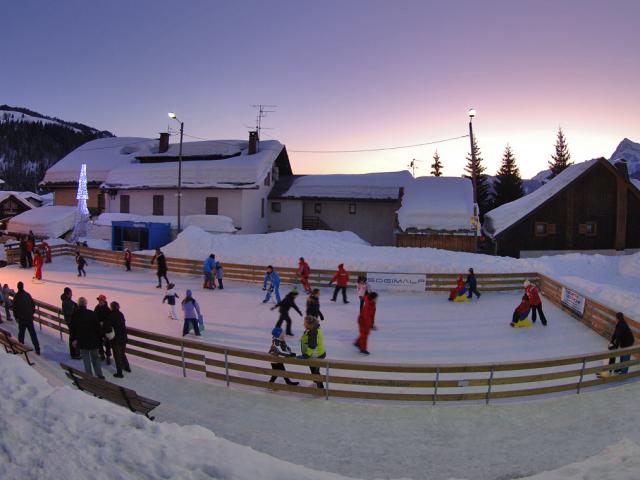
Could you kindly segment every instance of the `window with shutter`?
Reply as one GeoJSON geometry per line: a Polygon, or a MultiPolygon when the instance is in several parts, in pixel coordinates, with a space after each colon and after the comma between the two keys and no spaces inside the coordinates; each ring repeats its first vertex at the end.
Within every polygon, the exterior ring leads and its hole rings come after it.
{"type": "Polygon", "coordinates": [[[153,195],[153,213],[151,213],[155,216],[159,216],[164,215],[164,196],[162,195],[153,195]]]}
{"type": "Polygon", "coordinates": [[[206,197],[205,202],[205,214],[208,215],[218,215],[218,197],[206,197]]]}

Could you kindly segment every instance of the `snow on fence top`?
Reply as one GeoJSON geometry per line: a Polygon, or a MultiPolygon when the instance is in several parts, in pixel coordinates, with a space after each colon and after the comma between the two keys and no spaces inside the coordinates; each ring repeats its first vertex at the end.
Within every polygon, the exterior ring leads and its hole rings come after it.
{"type": "MultiPolygon", "coordinates": [[[[181,218],[182,227],[187,227],[192,226],[199,227],[203,230],[210,233],[235,233],[236,229],[231,218],[221,215],[188,215],[181,218]]],[[[116,213],[103,213],[95,220],[94,224],[102,226],[111,226],[113,221],[127,221],[138,222],[161,223],[170,223],[173,227],[177,227],[177,216],[144,216],[132,214],[116,213]]]]}
{"type": "Polygon", "coordinates": [[[76,207],[68,206],[46,206],[26,211],[10,219],[6,230],[10,232],[27,234],[31,229],[36,236],[57,238],[72,229],[75,221],[76,207]]]}
{"type": "MultiPolygon", "coordinates": [[[[239,156],[217,160],[196,160],[182,163],[182,188],[235,188],[239,186],[252,186],[263,181],[283,148],[281,143],[274,140],[260,142],[259,152],[249,156],[247,149],[242,150],[239,156]]],[[[110,171],[103,184],[103,188],[133,189],[148,188],[177,188],[178,168],[178,161],[157,163],[125,163],[110,171]]],[[[188,142],[183,152],[187,151],[191,154],[204,155],[205,148],[211,147],[214,151],[206,151],[210,155],[221,154],[216,142],[188,142]]],[[[173,150],[169,156],[174,156],[173,150]]],[[[241,140],[236,143],[241,144],[241,140]]]]}
{"type": "Polygon", "coordinates": [[[536,209],[559,192],[593,166],[598,162],[597,158],[570,166],[558,175],[535,191],[521,198],[503,205],[497,208],[492,210],[485,215],[484,226],[485,232],[489,237],[493,238],[536,209]]]}
{"type": "Polygon", "coordinates": [[[399,199],[400,189],[413,180],[411,174],[407,171],[398,171],[396,172],[388,172],[361,174],[308,175],[296,179],[291,187],[281,196],[295,198],[326,198],[399,199]]]}
{"type": "Polygon", "coordinates": [[[112,137],[93,140],[84,144],[67,155],[48,169],[43,180],[42,185],[57,183],[77,182],[82,163],[87,164],[87,180],[92,183],[104,181],[111,170],[117,167],[129,164],[134,161],[136,156],[145,153],[150,153],[153,148],[157,149],[158,140],[136,137],[112,137]]]}
{"type": "Polygon", "coordinates": [[[473,201],[473,189],[471,180],[465,178],[447,177],[420,177],[415,179],[406,186],[402,200],[402,205],[398,212],[398,222],[402,230],[413,228],[420,230],[474,230],[471,221],[474,214],[473,201]]]}

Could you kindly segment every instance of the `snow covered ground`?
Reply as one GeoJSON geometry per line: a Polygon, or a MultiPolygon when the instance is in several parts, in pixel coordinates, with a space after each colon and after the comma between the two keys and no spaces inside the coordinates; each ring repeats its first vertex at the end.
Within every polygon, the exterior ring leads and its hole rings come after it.
{"type": "MultiPolygon", "coordinates": [[[[508,326],[513,311],[520,301],[521,293],[485,293],[481,299],[466,303],[448,303],[446,294],[404,293],[381,293],[376,320],[379,329],[370,336],[370,357],[363,358],[352,345],[357,333],[358,302],[353,292],[349,292],[351,303],[347,305],[329,302],[332,289],[324,287],[321,296],[321,306],[326,319],[322,324],[328,356],[333,359],[368,360],[379,362],[454,363],[525,360],[603,351],[607,341],[548,302],[543,305],[550,325],[546,328],[537,323],[533,329],[515,330],[508,326]]],[[[75,297],[85,296],[92,307],[98,294],[105,294],[109,301],[115,300],[119,302],[130,326],[175,336],[181,336],[182,321],[174,321],[167,317],[168,307],[162,304],[165,289],[157,289],[154,271],[148,269],[125,272],[119,268],[89,261],[86,278],[77,278],[74,259],[65,255],[44,266],[44,283],[32,282],[33,271],[10,266],[0,270],[0,281],[14,286],[21,279],[33,297],[58,306],[63,287],[71,287],[75,297]]],[[[206,291],[201,288],[202,278],[192,276],[170,274],[169,278],[176,284],[181,299],[186,289],[192,289],[204,313],[206,328],[203,341],[267,352],[270,344],[270,332],[278,317],[278,312],[270,310],[273,304],[261,304],[264,294],[260,285],[226,281],[224,290],[206,291]]],[[[292,309],[293,331],[299,336],[303,330],[301,317],[292,309]]],[[[297,304],[304,313],[305,295],[298,295],[297,304]]],[[[285,285],[281,292],[283,296],[293,287],[285,285]]],[[[297,336],[291,343],[298,352],[297,336]]]]}
{"type": "Polygon", "coordinates": [[[223,262],[257,265],[271,265],[297,268],[297,259],[302,256],[308,261],[312,269],[335,269],[341,262],[350,271],[419,273],[465,273],[469,267],[474,267],[476,273],[520,272],[537,272],[545,274],[616,310],[621,310],[640,322],[640,297],[637,286],[640,269],[640,253],[624,256],[614,256],[575,254],[561,255],[531,259],[518,259],[449,251],[427,248],[404,248],[371,246],[351,232],[312,231],[292,230],[285,232],[257,235],[211,235],[196,227],[188,227],[174,241],[162,249],[168,257],[203,259],[212,251],[223,262]]]}

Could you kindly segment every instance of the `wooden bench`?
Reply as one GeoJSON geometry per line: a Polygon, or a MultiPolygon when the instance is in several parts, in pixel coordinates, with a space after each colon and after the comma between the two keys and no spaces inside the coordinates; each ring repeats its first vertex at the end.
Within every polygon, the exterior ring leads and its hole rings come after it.
{"type": "Polygon", "coordinates": [[[13,337],[9,331],[0,328],[0,342],[4,347],[7,353],[10,353],[16,355],[24,354],[26,360],[29,365],[34,365],[34,363],[29,360],[28,353],[33,351],[33,349],[23,344],[13,337]]]}
{"type": "Polygon", "coordinates": [[[95,377],[65,364],[59,363],[67,376],[79,390],[86,391],[99,398],[104,399],[128,408],[133,412],[138,412],[142,413],[151,420],[155,418],[148,413],[161,404],[160,402],[138,395],[135,391],[95,377]]]}

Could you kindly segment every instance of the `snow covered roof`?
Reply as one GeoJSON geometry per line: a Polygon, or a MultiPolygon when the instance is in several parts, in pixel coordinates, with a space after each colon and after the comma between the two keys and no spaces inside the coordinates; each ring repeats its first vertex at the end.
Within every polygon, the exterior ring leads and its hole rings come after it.
{"type": "Polygon", "coordinates": [[[8,232],[26,234],[31,230],[38,236],[57,238],[72,229],[75,222],[76,207],[68,206],[45,206],[28,210],[10,219],[7,228],[8,232]]]}
{"type": "Polygon", "coordinates": [[[46,185],[61,183],[78,182],[81,164],[85,163],[87,167],[87,182],[103,182],[112,169],[129,164],[134,161],[136,156],[146,153],[152,153],[154,148],[157,152],[158,140],[138,137],[113,137],[93,140],[84,144],[61,159],[48,169],[41,184],[46,185]]]}
{"type": "MultiPolygon", "coordinates": [[[[184,157],[215,155],[232,155],[240,152],[248,147],[248,141],[242,140],[206,140],[208,141],[190,142],[183,143],[183,148],[182,153],[184,157]]],[[[153,158],[172,157],[177,157],[179,154],[179,144],[171,144],[167,152],[159,153],[153,153],[145,156],[153,158]]],[[[259,146],[264,148],[265,142],[261,142],[259,146]]],[[[138,157],[144,156],[142,155],[135,155],[138,157]]]]}
{"type": "Polygon", "coordinates": [[[35,204],[37,203],[33,203],[28,199],[33,199],[37,202],[42,203],[42,199],[38,195],[31,192],[5,191],[0,191],[0,203],[4,202],[7,199],[12,196],[18,201],[30,209],[39,206],[35,204]]]}
{"type": "MultiPolygon", "coordinates": [[[[246,148],[241,151],[239,156],[217,160],[196,160],[182,163],[182,188],[234,188],[238,186],[252,186],[263,181],[285,146],[276,140],[260,141],[258,152],[249,156],[246,148]]],[[[123,163],[110,171],[104,181],[103,188],[133,189],[148,188],[177,188],[178,170],[178,161],[154,163],[123,163]]],[[[218,142],[206,141],[208,142],[189,142],[183,145],[183,152],[188,151],[195,155],[218,154],[223,151],[235,153],[235,147],[225,140],[226,145],[222,145],[218,142]]],[[[230,141],[242,145],[248,142],[230,141]]]]}
{"type": "Polygon", "coordinates": [[[311,175],[302,176],[296,179],[287,191],[280,196],[283,198],[337,198],[360,199],[398,199],[400,195],[400,189],[413,180],[411,174],[407,171],[398,171],[396,172],[389,172],[357,174],[311,175]]]}
{"type": "MultiPolygon", "coordinates": [[[[214,233],[235,233],[236,229],[231,218],[221,215],[188,215],[181,218],[181,223],[184,228],[191,226],[196,226],[207,232],[214,233]]],[[[163,223],[170,223],[173,227],[177,226],[177,216],[144,216],[132,214],[118,213],[101,213],[94,223],[97,225],[106,226],[111,226],[113,221],[127,221],[140,222],[163,223]]]]}
{"type": "Polygon", "coordinates": [[[405,188],[401,207],[397,212],[399,225],[402,230],[413,228],[420,230],[445,230],[449,231],[468,230],[474,230],[471,220],[474,215],[473,194],[472,180],[456,177],[419,177],[410,182],[405,188]]]}
{"type": "Polygon", "coordinates": [[[484,220],[484,229],[488,236],[493,238],[508,228],[539,207],[558,193],[592,167],[597,164],[598,158],[575,164],[567,168],[555,177],[530,194],[496,208],[487,213],[484,220]]]}

